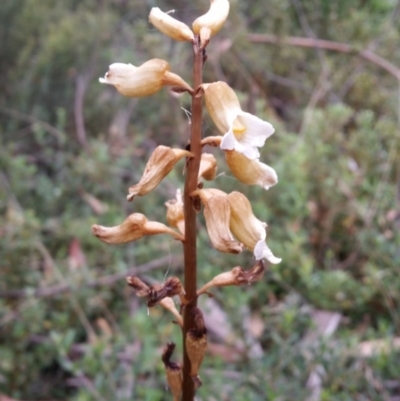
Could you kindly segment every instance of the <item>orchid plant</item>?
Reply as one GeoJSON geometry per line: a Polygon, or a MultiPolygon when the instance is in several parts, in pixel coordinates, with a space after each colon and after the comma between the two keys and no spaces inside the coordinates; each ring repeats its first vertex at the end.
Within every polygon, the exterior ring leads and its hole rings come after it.
{"type": "Polygon", "coordinates": [[[173,39],[190,43],[193,48],[193,86],[189,85],[178,75],[170,71],[168,61],[152,59],[137,67],[130,64],[113,63],[100,82],[114,86],[118,92],[127,97],[137,97],[150,96],[166,86],[179,93],[188,93],[192,100],[189,144],[185,149],[171,148],[161,145],[156,148],[148,161],[140,181],[128,189],[127,201],[133,201],[135,196],[143,196],[154,190],[181,159],[186,158],[185,179],[183,194],[178,189],[176,198],[166,202],[166,218],[168,225],[154,221],[139,213],[133,213],[120,225],[113,227],[94,225],[91,231],[102,241],[112,244],[134,241],[146,235],[168,234],[183,244],[184,262],[184,278],[170,277],[162,284],[149,286],[137,277],[127,277],[128,284],[134,288],[137,296],[146,298],[148,307],[160,305],[172,313],[183,334],[183,363],[170,361],[176,344],[168,343],[161,357],[165,365],[168,384],[175,400],[193,401],[197,387],[201,385],[199,370],[207,348],[207,333],[202,312],[197,306],[197,298],[214,287],[249,284],[258,280],[263,276],[265,269],[264,259],[273,264],[280,263],[281,259],[273,255],[266,243],[266,224],[258,219],[253,213],[250,201],[242,193],[235,191],[228,194],[217,188],[205,188],[202,180],[211,181],[216,177],[217,161],[213,155],[202,151],[205,146],[219,147],[224,153],[227,164],[234,176],[242,183],[261,186],[267,190],[278,182],[275,170],[259,161],[259,149],[275,131],[270,123],[242,110],[234,90],[226,82],[202,83],[203,66],[206,60],[206,47],[222,27],[228,17],[230,4],[228,0],[211,0],[209,11],[195,20],[191,28],[156,7],[151,10],[149,20],[159,31],[173,39]],[[247,270],[237,266],[226,272],[219,273],[209,282],[198,288],[197,280],[196,215],[203,210],[211,245],[220,252],[237,254],[247,249],[253,252],[255,263],[253,267],[247,270]],[[219,131],[219,135],[202,138],[202,115],[203,99],[209,114],[219,131]],[[173,297],[179,297],[180,308],[176,307],[173,297]]]}

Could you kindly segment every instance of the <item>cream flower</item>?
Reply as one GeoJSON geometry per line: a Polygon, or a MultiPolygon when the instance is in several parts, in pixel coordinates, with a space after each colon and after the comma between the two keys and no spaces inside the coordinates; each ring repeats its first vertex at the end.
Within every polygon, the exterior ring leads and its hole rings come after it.
{"type": "Polygon", "coordinates": [[[192,157],[193,154],[185,150],[177,148],[171,148],[161,145],[155,149],[147,163],[142,177],[139,183],[129,188],[129,193],[127,197],[127,201],[132,201],[136,195],[142,196],[154,189],[173,168],[178,161],[184,157],[192,157]]]}
{"type": "Polygon", "coordinates": [[[233,150],[225,150],[225,159],[233,175],[241,182],[248,185],[258,185],[267,190],[278,182],[278,178],[275,170],[271,167],[261,162],[257,159],[251,160],[241,153],[233,150]]]}
{"type": "Polygon", "coordinates": [[[242,111],[239,101],[234,91],[225,82],[219,81],[214,83],[201,85],[204,92],[205,102],[208,112],[219,130],[224,134],[220,145],[221,149],[228,150],[235,150],[243,154],[250,159],[257,159],[260,155],[257,148],[262,147],[266,139],[274,133],[274,129],[271,124],[249,113],[242,111]]]}
{"type": "Polygon", "coordinates": [[[209,11],[205,14],[199,17],[193,22],[192,27],[195,34],[200,35],[201,45],[203,48],[209,41],[210,37],[214,36],[222,27],[228,17],[230,5],[228,0],[210,0],[210,6],[209,11]]]}
{"type": "Polygon", "coordinates": [[[243,245],[234,239],[229,227],[231,214],[230,209],[230,205],[226,193],[217,189],[198,189],[190,196],[199,196],[204,206],[204,212],[203,210],[209,237],[214,248],[223,253],[232,253],[236,254],[241,253],[243,249],[243,245]]]}
{"type": "Polygon", "coordinates": [[[272,264],[277,264],[281,262],[280,258],[275,257],[265,242],[266,236],[266,230],[267,224],[259,220],[254,216],[250,202],[242,193],[235,191],[228,194],[228,199],[231,209],[230,228],[235,237],[249,249],[253,251],[256,261],[265,258],[272,264]]]}
{"type": "Polygon", "coordinates": [[[99,82],[115,86],[118,92],[127,97],[142,97],[151,95],[157,92],[164,86],[172,86],[182,88],[191,92],[192,88],[179,76],[169,71],[170,67],[167,61],[159,59],[152,59],[137,67],[133,66],[132,64],[116,63],[110,65],[109,69],[104,78],[99,78],[99,82]]]}
{"type": "Polygon", "coordinates": [[[194,39],[194,34],[187,25],[179,21],[172,17],[168,14],[162,11],[157,7],[152,7],[149,17],[149,21],[160,31],[166,35],[176,40],[181,41],[190,41],[194,39]]]}
{"type": "Polygon", "coordinates": [[[184,236],[161,223],[147,220],[146,216],[140,213],[133,213],[125,219],[125,221],[120,225],[112,227],[108,227],[97,225],[92,225],[92,231],[95,236],[105,243],[116,244],[124,243],[134,241],[148,235],[154,235],[166,233],[171,235],[178,240],[184,241],[184,236]]]}

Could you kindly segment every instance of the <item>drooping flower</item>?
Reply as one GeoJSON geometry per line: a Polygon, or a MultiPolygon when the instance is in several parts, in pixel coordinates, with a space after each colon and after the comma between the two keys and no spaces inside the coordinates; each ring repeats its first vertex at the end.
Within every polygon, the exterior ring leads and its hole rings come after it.
{"type": "Polygon", "coordinates": [[[267,190],[278,182],[278,178],[274,169],[256,159],[251,160],[241,153],[234,150],[225,150],[225,156],[226,162],[234,176],[241,182],[248,185],[258,185],[267,190]]]}
{"type": "Polygon", "coordinates": [[[179,21],[172,17],[168,14],[162,11],[157,7],[152,7],[149,17],[149,21],[161,32],[175,40],[182,41],[190,41],[194,39],[194,35],[191,29],[185,24],[179,21]]]}
{"type": "Polygon", "coordinates": [[[160,59],[151,59],[140,66],[136,67],[131,64],[117,63],[111,64],[104,78],[99,78],[100,83],[112,85],[116,88],[118,92],[127,97],[142,97],[151,95],[157,92],[164,86],[174,86],[192,92],[192,88],[179,76],[169,71],[170,69],[168,62],[160,59]]]}
{"type": "MultiPolygon", "coordinates": [[[[275,170],[271,167],[259,161],[259,159],[250,159],[243,154],[234,150],[224,150],[225,158],[228,166],[235,177],[241,182],[248,185],[258,185],[267,190],[278,182],[278,178],[275,170]]],[[[212,137],[207,137],[202,140],[202,146],[220,146],[222,139],[221,137],[210,136],[212,137]]]]}
{"type": "Polygon", "coordinates": [[[265,242],[266,236],[266,230],[267,224],[259,220],[254,216],[250,202],[242,193],[235,191],[228,194],[228,199],[231,211],[230,226],[231,231],[239,241],[245,245],[249,249],[253,251],[256,261],[265,258],[272,264],[277,264],[281,262],[281,259],[274,256],[272,252],[265,242]]]}
{"type": "Polygon", "coordinates": [[[193,195],[197,194],[200,198],[204,206],[204,212],[203,210],[209,237],[214,248],[223,253],[231,253],[236,254],[241,253],[243,249],[243,245],[239,242],[235,240],[229,228],[231,215],[230,205],[226,194],[222,191],[212,189],[213,193],[208,189],[198,189],[193,195]]]}
{"type": "Polygon", "coordinates": [[[184,236],[161,223],[153,221],[148,221],[145,215],[138,213],[134,213],[127,217],[124,222],[120,225],[112,227],[108,227],[97,225],[92,225],[92,231],[94,235],[104,242],[111,244],[119,244],[134,241],[141,238],[146,235],[169,234],[178,240],[184,241],[184,236]]]}
{"type": "Polygon", "coordinates": [[[127,201],[132,201],[136,195],[142,196],[154,189],[173,168],[180,159],[184,157],[193,157],[192,153],[178,148],[174,149],[161,145],[155,149],[147,163],[142,177],[139,183],[129,188],[129,193],[127,197],[127,201]]]}
{"type": "Polygon", "coordinates": [[[225,82],[220,81],[210,84],[204,84],[201,86],[204,93],[206,107],[210,115],[220,132],[224,134],[220,145],[221,149],[228,150],[235,150],[243,154],[250,159],[257,159],[260,155],[257,148],[262,147],[266,139],[274,133],[274,128],[270,123],[242,110],[238,99],[234,91],[225,82]]]}
{"type": "Polygon", "coordinates": [[[203,48],[207,44],[211,37],[215,35],[222,27],[228,17],[230,5],[228,0],[210,0],[210,6],[209,11],[205,14],[199,17],[193,22],[192,27],[195,34],[200,35],[201,45],[203,48]]]}

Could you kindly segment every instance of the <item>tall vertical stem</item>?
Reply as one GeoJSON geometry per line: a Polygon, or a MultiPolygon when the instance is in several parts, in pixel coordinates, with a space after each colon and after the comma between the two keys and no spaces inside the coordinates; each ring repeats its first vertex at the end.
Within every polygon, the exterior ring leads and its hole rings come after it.
{"type": "MultiPolygon", "coordinates": [[[[201,142],[202,116],[202,98],[198,97],[192,96],[192,110],[190,140],[190,150],[195,156],[188,161],[184,192],[185,237],[184,246],[184,285],[187,299],[191,300],[184,310],[183,345],[184,352],[183,365],[183,378],[182,401],[190,401],[194,400],[195,391],[193,382],[190,375],[190,361],[187,354],[185,344],[186,333],[195,326],[192,314],[192,309],[196,306],[197,278],[197,253],[196,240],[197,236],[196,223],[196,214],[190,194],[197,189],[199,169],[202,149],[201,142]]],[[[193,75],[193,86],[196,90],[202,83],[203,53],[197,36],[193,45],[194,56],[193,75]]]]}

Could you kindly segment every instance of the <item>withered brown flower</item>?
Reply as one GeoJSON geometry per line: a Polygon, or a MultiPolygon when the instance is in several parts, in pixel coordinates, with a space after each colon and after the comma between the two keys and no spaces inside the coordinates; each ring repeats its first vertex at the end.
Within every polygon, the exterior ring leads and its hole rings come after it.
{"type": "Polygon", "coordinates": [[[222,273],[216,276],[197,291],[198,296],[207,292],[211,287],[236,286],[253,283],[260,280],[263,276],[265,271],[265,266],[262,260],[259,260],[251,269],[245,270],[239,266],[234,267],[231,271],[222,273]]]}

